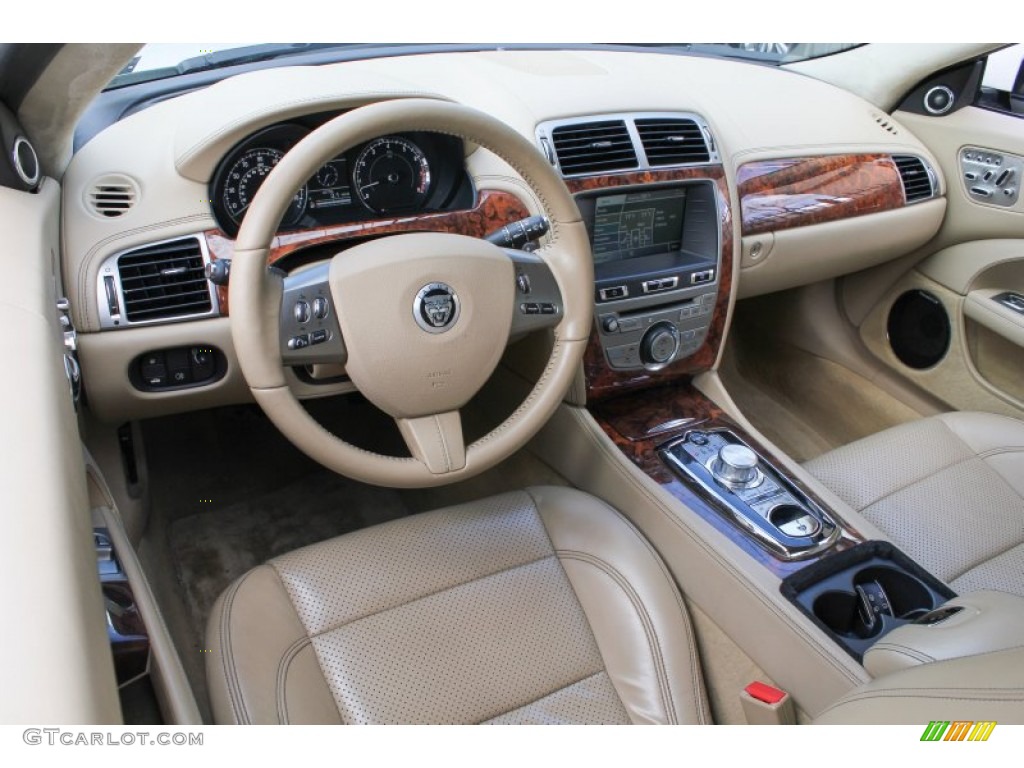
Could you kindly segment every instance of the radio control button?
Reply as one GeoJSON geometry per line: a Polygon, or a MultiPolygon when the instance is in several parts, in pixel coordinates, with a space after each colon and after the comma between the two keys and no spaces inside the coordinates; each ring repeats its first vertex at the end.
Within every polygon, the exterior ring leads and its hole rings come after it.
{"type": "Polygon", "coordinates": [[[623,318],[619,319],[619,330],[624,333],[640,330],[643,324],[641,318],[623,318]]]}

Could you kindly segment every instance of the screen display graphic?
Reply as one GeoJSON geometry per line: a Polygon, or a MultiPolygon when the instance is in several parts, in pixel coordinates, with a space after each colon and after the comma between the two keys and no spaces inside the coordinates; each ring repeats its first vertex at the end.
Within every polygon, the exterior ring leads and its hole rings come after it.
{"type": "Polygon", "coordinates": [[[681,246],[686,190],[676,188],[638,193],[605,196],[596,200],[593,228],[593,258],[597,264],[677,251],[681,246]]]}

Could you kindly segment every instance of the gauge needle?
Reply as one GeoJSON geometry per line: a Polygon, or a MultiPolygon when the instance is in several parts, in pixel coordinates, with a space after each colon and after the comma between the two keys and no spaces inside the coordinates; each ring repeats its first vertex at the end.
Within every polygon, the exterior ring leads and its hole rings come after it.
{"type": "Polygon", "coordinates": [[[360,191],[368,189],[378,185],[382,182],[377,181],[364,185],[360,186],[360,191]]]}

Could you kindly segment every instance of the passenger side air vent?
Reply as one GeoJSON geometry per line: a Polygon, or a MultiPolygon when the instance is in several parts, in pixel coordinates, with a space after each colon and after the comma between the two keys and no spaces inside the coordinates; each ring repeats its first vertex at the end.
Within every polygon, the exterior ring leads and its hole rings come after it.
{"type": "Polygon", "coordinates": [[[155,244],[123,253],[117,257],[117,269],[123,300],[123,311],[129,323],[134,323],[212,313],[211,287],[204,274],[205,266],[203,250],[200,242],[195,236],[155,244]]]}
{"type": "Polygon", "coordinates": [[[86,197],[86,203],[90,212],[102,218],[118,218],[128,213],[138,200],[139,194],[138,188],[134,181],[127,176],[119,175],[110,175],[97,180],[89,187],[86,197]]]}
{"type": "Polygon", "coordinates": [[[695,121],[687,119],[655,118],[639,118],[634,121],[650,166],[675,165],[693,163],[705,163],[709,161],[710,156],[705,138],[700,128],[695,121]]]}
{"type": "Polygon", "coordinates": [[[903,186],[906,203],[908,204],[929,199],[935,196],[937,192],[937,185],[934,173],[922,159],[916,156],[908,155],[895,155],[893,159],[899,172],[903,186]]]}
{"type": "Polygon", "coordinates": [[[553,129],[552,138],[557,159],[564,176],[632,169],[639,167],[638,158],[625,122],[621,120],[603,121],[559,126],[553,129]]]}

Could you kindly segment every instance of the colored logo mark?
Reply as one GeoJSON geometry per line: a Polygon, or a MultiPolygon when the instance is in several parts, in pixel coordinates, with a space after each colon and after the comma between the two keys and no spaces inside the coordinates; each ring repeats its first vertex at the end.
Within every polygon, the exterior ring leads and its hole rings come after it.
{"type": "Polygon", "coordinates": [[[920,739],[922,741],[987,741],[997,724],[995,721],[930,721],[920,739]]]}

